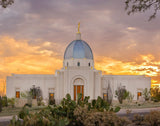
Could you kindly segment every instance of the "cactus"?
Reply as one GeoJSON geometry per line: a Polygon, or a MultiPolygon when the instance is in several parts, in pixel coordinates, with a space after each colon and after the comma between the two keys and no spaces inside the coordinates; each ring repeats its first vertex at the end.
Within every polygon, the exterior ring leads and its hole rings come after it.
{"type": "Polygon", "coordinates": [[[105,101],[100,97],[99,97],[95,100],[93,100],[91,104],[89,101],[89,96],[84,98],[84,100],[82,100],[82,94],[78,94],[78,97],[77,102],[71,99],[71,97],[68,93],[65,98],[61,101],[61,104],[57,105],[50,106],[50,105],[46,108],[41,110],[38,112],[34,113],[29,112],[29,108],[28,110],[27,107],[24,107],[19,113],[17,121],[15,118],[12,119],[11,124],[15,124],[19,119],[23,119],[22,125],[37,125],[56,126],[63,126],[70,125],[83,126],[85,121],[91,117],[95,112],[100,112],[99,120],[102,115],[107,111],[117,112],[121,109],[117,107],[115,108],[114,108],[109,105],[107,101],[105,101]]]}
{"type": "Polygon", "coordinates": [[[113,110],[113,111],[117,113],[118,112],[119,112],[121,108],[118,106],[113,110]]]}
{"type": "Polygon", "coordinates": [[[28,107],[23,107],[21,111],[19,112],[18,116],[20,119],[24,119],[25,117],[25,116],[29,115],[29,109],[26,108],[28,107]]]}

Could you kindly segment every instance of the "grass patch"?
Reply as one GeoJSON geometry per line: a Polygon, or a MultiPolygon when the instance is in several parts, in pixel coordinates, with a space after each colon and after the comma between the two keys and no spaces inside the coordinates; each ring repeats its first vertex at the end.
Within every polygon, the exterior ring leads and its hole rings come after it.
{"type": "MultiPolygon", "coordinates": [[[[5,116],[9,116],[16,115],[23,109],[21,108],[17,108],[7,107],[3,107],[2,110],[2,112],[0,112],[0,117],[5,116]]],[[[46,107],[44,106],[36,106],[38,107],[33,107],[29,108],[29,110],[35,112],[39,111],[44,108],[46,107]]]]}

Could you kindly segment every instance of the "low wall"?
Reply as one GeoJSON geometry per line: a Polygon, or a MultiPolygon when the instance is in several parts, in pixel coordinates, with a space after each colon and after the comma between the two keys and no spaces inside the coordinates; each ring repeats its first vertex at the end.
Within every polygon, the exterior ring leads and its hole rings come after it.
{"type": "Polygon", "coordinates": [[[15,107],[23,107],[27,102],[28,104],[28,99],[26,99],[22,98],[24,99],[20,98],[21,99],[17,98],[15,100],[15,107]]]}
{"type": "MultiPolygon", "coordinates": [[[[16,98],[15,101],[15,107],[22,107],[26,104],[28,103],[28,99],[24,98],[16,98]]],[[[32,106],[37,106],[37,100],[36,99],[32,99],[32,106]]]]}

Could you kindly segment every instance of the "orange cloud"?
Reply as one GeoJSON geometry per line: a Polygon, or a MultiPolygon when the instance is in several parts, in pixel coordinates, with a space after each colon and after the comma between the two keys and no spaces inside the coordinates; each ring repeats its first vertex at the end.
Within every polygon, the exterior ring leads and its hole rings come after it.
{"type": "Polygon", "coordinates": [[[157,62],[152,61],[154,58],[154,56],[150,54],[148,55],[140,55],[141,59],[138,58],[138,59],[144,61],[140,64],[135,63],[137,62],[123,62],[119,60],[115,60],[111,58],[105,57],[100,57],[100,56],[96,58],[95,68],[98,69],[102,70],[104,73],[105,74],[122,75],[145,75],[153,78],[152,79],[151,84],[160,83],[160,78],[159,80],[160,73],[160,69],[157,64],[159,64],[160,62],[155,61],[157,62]]]}
{"type": "Polygon", "coordinates": [[[36,46],[32,46],[27,43],[27,40],[24,40],[18,41],[10,37],[6,36],[7,37],[0,37],[0,60],[1,58],[0,65],[0,80],[1,78],[0,85],[0,93],[2,93],[3,89],[3,84],[6,77],[12,73],[23,74],[54,74],[54,73],[56,69],[60,69],[62,66],[62,59],[59,58],[58,53],[53,51],[54,50],[47,50],[46,47],[49,46],[55,46],[52,48],[59,47],[61,46],[59,45],[54,43],[54,44],[50,42],[44,42],[40,45],[36,46]]]}
{"type": "MultiPolygon", "coordinates": [[[[0,37],[0,90],[0,94],[4,94],[5,90],[5,78],[12,73],[21,74],[54,74],[56,69],[60,69],[63,65],[62,62],[63,64],[62,54],[64,53],[65,47],[59,44],[53,42],[45,41],[38,44],[30,45],[27,40],[15,40],[15,39],[8,36],[4,36],[6,37],[0,37]]],[[[154,61],[154,56],[150,54],[146,55],[140,55],[134,59],[137,59],[133,62],[126,62],[119,60],[114,59],[111,57],[99,56],[95,55],[95,68],[104,72],[104,74],[125,75],[144,75],[152,77],[152,84],[160,83],[160,69],[159,64],[160,66],[160,61],[154,61]]]]}

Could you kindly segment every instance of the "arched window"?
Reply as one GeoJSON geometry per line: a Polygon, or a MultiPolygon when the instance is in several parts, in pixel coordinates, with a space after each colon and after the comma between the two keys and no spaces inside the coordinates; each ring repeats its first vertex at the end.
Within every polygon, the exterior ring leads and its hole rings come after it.
{"type": "Polygon", "coordinates": [[[77,66],[80,66],[80,62],[79,63],[78,61],[77,66]]]}
{"type": "Polygon", "coordinates": [[[88,63],[89,68],[90,67],[90,63],[88,63]]]}

